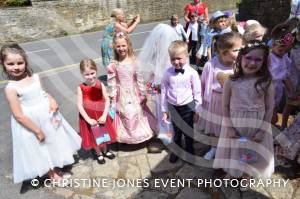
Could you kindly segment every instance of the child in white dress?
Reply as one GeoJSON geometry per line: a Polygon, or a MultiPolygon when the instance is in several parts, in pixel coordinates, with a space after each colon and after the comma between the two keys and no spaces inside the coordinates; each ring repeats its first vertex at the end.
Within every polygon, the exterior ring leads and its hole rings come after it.
{"type": "Polygon", "coordinates": [[[24,50],[16,44],[2,46],[0,53],[0,62],[3,68],[4,73],[8,76],[9,82],[5,88],[5,94],[12,112],[11,125],[13,144],[13,167],[14,183],[17,183],[40,176],[40,177],[47,173],[51,179],[53,183],[61,184],[63,178],[56,169],[74,163],[73,155],[80,147],[81,143],[81,139],[73,129],[57,111],[58,106],[54,98],[44,91],[41,85],[38,74],[33,74],[28,65],[28,61],[24,50]]]}

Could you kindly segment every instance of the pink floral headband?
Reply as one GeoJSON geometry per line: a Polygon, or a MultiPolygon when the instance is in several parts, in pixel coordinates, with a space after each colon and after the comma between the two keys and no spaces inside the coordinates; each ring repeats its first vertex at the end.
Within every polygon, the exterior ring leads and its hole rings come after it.
{"type": "Polygon", "coordinates": [[[294,35],[293,37],[292,33],[288,32],[290,33],[285,34],[281,39],[274,40],[274,43],[279,45],[283,45],[287,46],[293,43],[294,39],[294,35]]]}

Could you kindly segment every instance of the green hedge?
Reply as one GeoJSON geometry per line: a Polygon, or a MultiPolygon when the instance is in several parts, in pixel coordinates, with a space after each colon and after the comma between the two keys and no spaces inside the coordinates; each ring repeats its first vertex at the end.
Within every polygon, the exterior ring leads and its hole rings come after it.
{"type": "Polygon", "coordinates": [[[31,1],[29,0],[1,0],[0,3],[0,7],[16,6],[27,6],[31,5],[31,1]]]}

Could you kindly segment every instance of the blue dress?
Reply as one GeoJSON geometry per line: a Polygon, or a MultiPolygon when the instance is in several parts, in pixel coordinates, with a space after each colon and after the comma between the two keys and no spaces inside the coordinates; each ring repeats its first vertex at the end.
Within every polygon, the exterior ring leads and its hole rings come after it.
{"type": "Polygon", "coordinates": [[[101,44],[102,62],[105,67],[109,64],[113,57],[113,52],[112,45],[113,39],[115,32],[114,23],[110,23],[105,27],[103,41],[102,40],[101,44]]]}

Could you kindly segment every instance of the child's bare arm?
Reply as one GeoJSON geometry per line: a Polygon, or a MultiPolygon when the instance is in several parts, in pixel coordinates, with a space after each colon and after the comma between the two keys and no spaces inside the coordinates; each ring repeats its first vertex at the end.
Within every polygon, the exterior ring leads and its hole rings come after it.
{"type": "Polygon", "coordinates": [[[253,138],[254,141],[261,142],[264,137],[266,132],[267,133],[272,133],[271,130],[271,122],[273,114],[274,104],[274,89],[272,84],[271,84],[268,89],[265,98],[265,114],[264,116],[262,125],[260,127],[254,135],[253,138]]]}
{"type": "Polygon", "coordinates": [[[97,124],[97,121],[93,119],[90,118],[86,112],[83,107],[82,92],[80,87],[78,87],[77,90],[77,107],[79,112],[86,122],[90,124],[91,125],[93,125],[97,124]]]}
{"type": "Polygon", "coordinates": [[[211,60],[212,58],[211,52],[211,48],[209,47],[207,50],[207,56],[208,60],[211,60]]]}
{"type": "Polygon", "coordinates": [[[283,81],[283,82],[285,86],[286,90],[287,88],[287,93],[288,97],[293,98],[297,97],[295,96],[296,94],[294,88],[290,79],[288,78],[283,81]]]}
{"type": "Polygon", "coordinates": [[[230,138],[236,138],[238,137],[237,130],[235,129],[230,117],[230,108],[231,90],[231,84],[230,80],[227,80],[224,85],[223,89],[222,104],[222,108],[224,123],[227,126],[224,126],[230,129],[230,138]]]}
{"type": "Polygon", "coordinates": [[[45,137],[44,134],[40,128],[29,118],[25,115],[23,113],[21,107],[20,102],[18,98],[17,93],[14,89],[7,89],[6,87],[5,91],[5,95],[8,101],[9,105],[10,108],[15,119],[21,124],[35,134],[39,141],[43,141],[45,137]]]}
{"type": "Polygon", "coordinates": [[[122,31],[120,32],[124,32],[128,34],[132,32],[140,22],[140,17],[138,14],[132,21],[128,26],[128,24],[124,25],[120,24],[121,23],[116,23],[115,25],[116,29],[122,31]]]}

